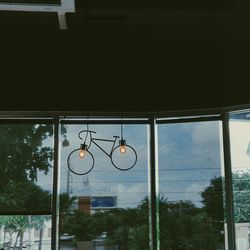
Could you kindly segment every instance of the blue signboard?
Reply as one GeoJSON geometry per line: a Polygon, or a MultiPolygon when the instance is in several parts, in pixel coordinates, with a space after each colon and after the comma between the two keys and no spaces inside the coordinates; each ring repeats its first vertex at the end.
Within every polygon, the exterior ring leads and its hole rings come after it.
{"type": "Polygon", "coordinates": [[[97,208],[95,209],[102,208],[115,208],[116,206],[116,196],[101,196],[99,197],[92,197],[91,202],[91,206],[93,209],[97,208]]]}

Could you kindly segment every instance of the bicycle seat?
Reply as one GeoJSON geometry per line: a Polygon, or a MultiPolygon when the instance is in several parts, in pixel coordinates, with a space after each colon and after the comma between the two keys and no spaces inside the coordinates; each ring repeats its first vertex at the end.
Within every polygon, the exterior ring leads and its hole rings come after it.
{"type": "Polygon", "coordinates": [[[112,136],[115,138],[119,138],[121,136],[112,136]]]}

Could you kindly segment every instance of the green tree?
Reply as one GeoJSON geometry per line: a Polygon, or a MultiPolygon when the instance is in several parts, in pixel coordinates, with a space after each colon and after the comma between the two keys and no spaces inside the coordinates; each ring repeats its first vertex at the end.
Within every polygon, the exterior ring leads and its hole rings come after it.
{"type": "Polygon", "coordinates": [[[60,213],[64,213],[64,214],[68,213],[72,210],[72,206],[77,199],[77,196],[74,196],[70,197],[68,193],[62,193],[59,198],[60,200],[60,213]]]}
{"type": "MultiPolygon", "coordinates": [[[[93,214],[88,214],[78,211],[71,211],[71,213],[67,213],[64,219],[64,223],[61,232],[70,234],[75,236],[76,241],[87,241],[95,239],[104,233],[107,235],[106,242],[106,246],[108,249],[118,245],[120,250],[140,249],[145,250],[149,248],[149,234],[148,223],[149,219],[148,202],[146,197],[137,208],[129,208],[125,209],[117,208],[104,211],[97,211],[93,214]]],[[[64,197],[65,200],[69,199],[64,197]]]]}
{"type": "Polygon", "coordinates": [[[162,250],[213,250],[224,246],[221,244],[221,232],[217,230],[214,224],[213,220],[206,212],[203,208],[198,208],[191,201],[170,202],[166,199],[160,196],[158,200],[159,205],[160,223],[160,245],[162,250]]]}
{"type": "Polygon", "coordinates": [[[25,230],[30,227],[28,216],[16,216],[15,219],[15,225],[17,234],[16,238],[16,242],[14,247],[16,247],[16,245],[19,237],[19,250],[22,250],[23,248],[23,238],[25,230]]]}
{"type": "Polygon", "coordinates": [[[15,250],[17,248],[17,244],[19,241],[19,245],[18,249],[22,250],[23,248],[23,240],[24,232],[29,229],[33,228],[39,230],[40,230],[39,244],[39,248],[37,249],[41,250],[42,248],[42,233],[45,226],[46,221],[50,220],[50,216],[38,216],[16,215],[8,215],[6,216],[0,216],[0,226],[4,231],[5,235],[7,232],[9,235],[10,240],[8,244],[8,249],[12,248],[11,247],[13,241],[14,243],[14,248],[15,250]],[[13,239],[13,236],[15,232],[16,237],[17,238],[13,239]]]}
{"type": "Polygon", "coordinates": [[[9,234],[9,237],[8,250],[12,248],[11,247],[13,240],[13,234],[16,233],[16,239],[14,244],[14,248],[16,248],[18,240],[20,241],[19,248],[20,250],[23,249],[23,234],[25,230],[29,227],[28,217],[27,216],[23,216],[17,215],[19,216],[1,216],[0,219],[0,223],[2,226],[5,232],[9,234]]]}
{"type": "MultiPolygon", "coordinates": [[[[250,205],[249,207],[250,199],[250,171],[236,171],[232,173],[233,198],[234,202],[234,218],[236,223],[250,222],[250,205]]],[[[223,196],[223,186],[224,180],[219,177],[211,180],[210,186],[209,186],[203,191],[201,195],[203,199],[204,208],[210,217],[215,221],[220,222],[224,221],[225,208],[223,210],[223,204],[225,206],[225,200],[223,196]]]]}
{"type": "MultiPolygon", "coordinates": [[[[149,206],[150,202],[147,197],[135,208],[117,208],[104,211],[100,211],[90,215],[75,210],[71,215],[68,215],[63,228],[63,232],[75,235],[76,241],[81,240],[86,241],[95,239],[100,235],[105,232],[107,237],[105,241],[107,249],[113,249],[116,245],[121,250],[144,250],[149,249],[149,206]]],[[[170,202],[162,197],[158,198],[160,217],[160,244],[162,250],[213,250],[219,248],[223,248],[223,243],[221,242],[222,236],[221,232],[217,228],[212,217],[208,215],[205,209],[196,207],[191,201],[170,202]]]]}
{"type": "Polygon", "coordinates": [[[204,203],[204,208],[208,215],[216,222],[223,222],[224,224],[224,210],[223,206],[225,203],[224,204],[223,189],[223,181],[221,177],[216,177],[218,178],[214,178],[210,181],[210,185],[201,193],[202,201],[203,205],[204,203]]]}
{"type": "Polygon", "coordinates": [[[149,248],[149,218],[148,203],[148,199],[146,196],[136,208],[116,209],[112,209],[103,213],[103,218],[102,220],[104,224],[103,229],[107,234],[107,241],[106,243],[108,247],[118,245],[120,250],[141,249],[145,250],[149,248]]]}
{"type": "Polygon", "coordinates": [[[247,171],[237,171],[232,173],[233,184],[233,188],[234,208],[234,218],[236,223],[239,223],[250,222],[250,205],[249,207],[250,199],[250,172],[249,170],[247,171]]]}
{"type": "Polygon", "coordinates": [[[12,240],[12,236],[17,230],[15,224],[15,217],[11,216],[0,216],[0,226],[4,231],[4,245],[6,242],[6,234],[9,234],[9,237],[8,250],[11,248],[12,240]]]}
{"type": "Polygon", "coordinates": [[[52,136],[53,132],[53,128],[51,125],[37,124],[38,125],[30,124],[1,124],[0,127],[0,170],[1,174],[0,185],[0,189],[1,189],[10,182],[23,182],[29,180],[33,181],[37,180],[37,172],[42,170],[46,174],[51,166],[51,164],[53,153],[50,147],[46,147],[42,145],[43,141],[48,137],[52,136]]]}
{"type": "Polygon", "coordinates": [[[129,239],[129,249],[132,250],[145,250],[149,248],[149,243],[148,239],[149,239],[148,235],[149,233],[148,226],[145,224],[142,225],[137,227],[134,227],[130,228],[128,237],[129,239]]]}
{"type": "Polygon", "coordinates": [[[51,218],[51,216],[48,216],[45,215],[41,216],[30,216],[30,221],[29,219],[30,227],[32,228],[36,228],[34,229],[39,230],[39,239],[38,250],[42,250],[42,245],[43,231],[45,227],[47,220],[48,222],[51,218]]]}
{"type": "Polygon", "coordinates": [[[60,202],[60,206],[59,204],[60,210],[60,215],[59,222],[60,234],[66,233],[64,232],[65,222],[66,218],[72,213],[74,213],[73,209],[72,208],[73,203],[77,200],[77,197],[75,196],[70,197],[68,193],[62,193],[59,198],[60,202]]]}
{"type": "Polygon", "coordinates": [[[95,223],[95,222],[92,216],[84,213],[80,211],[75,211],[73,215],[68,215],[66,219],[65,218],[65,223],[63,229],[63,233],[67,233],[71,235],[74,235],[76,240],[79,241],[86,241],[94,239],[100,232],[96,232],[95,223]]]}
{"type": "Polygon", "coordinates": [[[218,246],[223,246],[224,244],[224,236],[221,232],[225,231],[224,230],[224,225],[226,214],[225,206],[224,185],[224,179],[220,177],[216,177],[212,179],[211,178],[210,185],[201,193],[202,201],[203,205],[204,203],[204,210],[210,218],[214,228],[216,231],[215,237],[218,239],[218,246]]]}
{"type": "Polygon", "coordinates": [[[0,191],[0,202],[1,206],[0,208],[0,212],[24,212],[28,211],[31,213],[33,212],[50,211],[51,200],[51,196],[49,192],[41,188],[34,183],[30,181],[20,182],[19,183],[11,182],[4,187],[0,191]]]}

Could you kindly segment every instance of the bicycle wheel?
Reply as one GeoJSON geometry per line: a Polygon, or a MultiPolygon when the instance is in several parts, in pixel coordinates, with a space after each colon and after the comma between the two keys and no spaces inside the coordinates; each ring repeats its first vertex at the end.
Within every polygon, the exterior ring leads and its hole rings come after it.
{"type": "Polygon", "coordinates": [[[126,153],[122,154],[119,149],[120,147],[118,144],[113,150],[111,154],[111,161],[114,167],[118,169],[118,170],[125,171],[132,169],[136,164],[137,162],[137,154],[133,147],[129,145],[126,145],[126,153]]]}
{"type": "Polygon", "coordinates": [[[89,173],[93,168],[95,163],[94,158],[91,152],[87,150],[85,151],[87,152],[84,158],[80,158],[79,156],[80,148],[73,150],[69,155],[67,159],[67,163],[69,170],[73,173],[77,175],[85,175],[89,173]]]}

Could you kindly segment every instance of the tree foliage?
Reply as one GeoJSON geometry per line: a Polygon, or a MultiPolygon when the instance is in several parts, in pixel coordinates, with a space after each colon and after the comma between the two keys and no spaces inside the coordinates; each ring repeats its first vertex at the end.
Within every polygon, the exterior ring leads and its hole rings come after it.
{"type": "Polygon", "coordinates": [[[37,172],[42,171],[46,174],[51,166],[51,164],[53,153],[52,149],[48,146],[42,145],[44,140],[51,136],[53,132],[53,127],[50,125],[41,124],[37,125],[31,124],[1,124],[0,129],[0,170],[1,174],[0,183],[0,189],[1,189],[10,182],[23,182],[29,180],[33,181],[37,180],[37,172]]]}
{"type": "MultiPolygon", "coordinates": [[[[232,173],[233,202],[234,200],[234,219],[236,223],[250,222],[250,205],[249,207],[250,199],[250,171],[236,171],[232,173]]],[[[210,185],[203,191],[201,195],[202,195],[204,207],[209,216],[215,221],[224,221],[224,216],[226,219],[225,206],[225,198],[223,195],[223,185],[224,181],[221,177],[212,179],[210,185]],[[222,208],[224,204],[224,209],[222,208]]]]}
{"type": "Polygon", "coordinates": [[[31,181],[24,182],[18,182],[20,183],[11,182],[4,187],[0,191],[0,212],[10,213],[15,212],[30,212],[31,214],[34,212],[48,212],[52,209],[50,208],[51,204],[51,195],[48,191],[44,190],[31,181]]]}
{"type": "Polygon", "coordinates": [[[28,124],[0,124],[0,170],[1,174],[0,183],[0,212],[21,212],[50,211],[50,196],[49,192],[43,190],[35,184],[39,171],[44,172],[46,175],[52,166],[53,151],[49,143],[44,144],[44,141],[53,135],[53,128],[51,125],[41,124],[28,124]]]}
{"type": "Polygon", "coordinates": [[[232,174],[233,180],[233,188],[234,208],[234,218],[236,223],[239,223],[250,222],[250,205],[249,207],[250,201],[250,171],[237,171],[232,174]]]}
{"type": "Polygon", "coordinates": [[[218,178],[214,178],[210,181],[210,185],[201,193],[202,201],[203,202],[206,213],[215,221],[220,222],[224,222],[224,210],[223,206],[225,203],[223,195],[223,181],[221,177],[216,177],[218,178]]]}
{"type": "MultiPolygon", "coordinates": [[[[29,229],[33,228],[37,230],[43,230],[47,221],[51,219],[51,217],[49,216],[43,216],[45,215],[40,216],[14,215],[6,215],[4,216],[0,216],[0,228],[2,228],[5,232],[5,233],[9,234],[9,241],[7,245],[9,250],[10,249],[11,249],[12,244],[16,250],[18,240],[19,242],[18,246],[19,245],[18,249],[22,250],[23,248],[23,236],[25,231],[29,229]],[[13,239],[14,234],[15,238],[13,239]]],[[[40,239],[40,243],[41,241],[43,239],[40,239]]]]}
{"type": "Polygon", "coordinates": [[[198,249],[201,250],[213,250],[223,246],[223,242],[221,240],[222,236],[220,231],[218,231],[211,217],[205,212],[203,208],[197,208],[192,202],[188,201],[181,201],[178,203],[169,202],[162,197],[159,198],[160,228],[160,245],[162,250],[177,250],[181,249],[183,250],[187,249],[194,250],[198,249]]]}
{"type": "MultiPolygon", "coordinates": [[[[98,238],[104,231],[107,236],[105,243],[108,250],[115,246],[119,246],[119,250],[144,250],[149,249],[149,201],[147,197],[135,208],[117,208],[104,211],[100,211],[90,215],[82,212],[76,211],[72,214],[68,216],[65,224],[60,233],[67,233],[75,236],[76,240],[86,241],[98,238]]],[[[217,229],[212,218],[206,212],[203,208],[196,208],[192,202],[182,202],[181,207],[179,203],[168,202],[165,198],[159,198],[160,230],[161,250],[211,250],[223,248],[222,235],[217,229]]]]}

